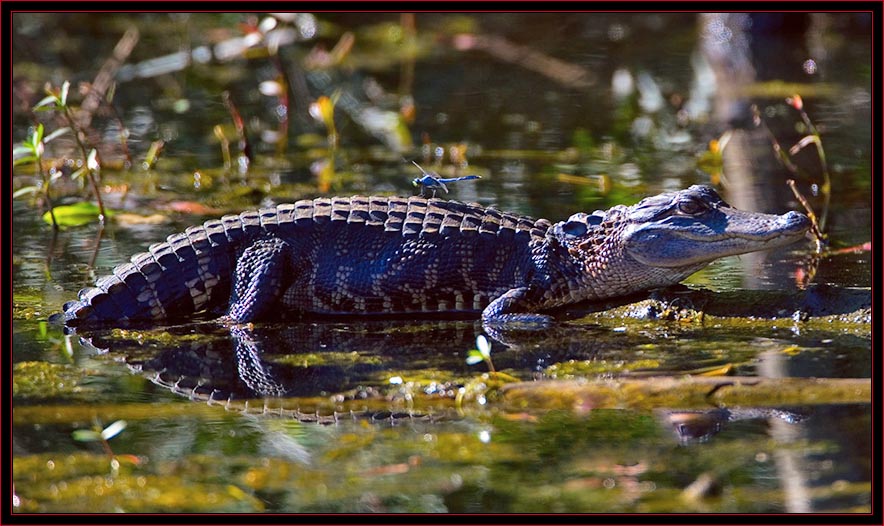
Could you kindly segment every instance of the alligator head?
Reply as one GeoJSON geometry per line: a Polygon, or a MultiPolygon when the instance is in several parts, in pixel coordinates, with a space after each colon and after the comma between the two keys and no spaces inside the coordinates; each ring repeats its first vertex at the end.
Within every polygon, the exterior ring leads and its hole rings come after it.
{"type": "Polygon", "coordinates": [[[674,268],[708,263],[721,257],[746,253],[783,246],[801,239],[810,228],[810,221],[805,215],[792,211],[781,216],[737,210],[728,204],[710,187],[696,185],[682,191],[664,194],[643,200],[630,209],[627,216],[628,223],[623,231],[623,240],[627,253],[640,262],[649,266],[674,268]]]}
{"type": "Polygon", "coordinates": [[[696,185],[681,191],[666,193],[647,198],[632,206],[616,206],[607,211],[598,211],[591,214],[575,214],[567,221],[554,225],[549,234],[567,248],[570,254],[583,268],[584,297],[588,299],[599,298],[677,283],[718,258],[785,246],[803,238],[810,227],[810,220],[804,215],[794,211],[779,215],[742,211],[730,206],[711,187],[696,185]]]}

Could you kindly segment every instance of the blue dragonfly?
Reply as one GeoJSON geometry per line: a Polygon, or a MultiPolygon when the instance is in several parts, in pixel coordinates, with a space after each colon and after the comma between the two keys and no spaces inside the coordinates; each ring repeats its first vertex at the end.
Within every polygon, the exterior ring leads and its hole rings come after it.
{"type": "Polygon", "coordinates": [[[412,184],[416,187],[420,187],[420,196],[424,197],[424,190],[428,189],[432,190],[432,197],[435,197],[436,190],[441,189],[448,194],[448,189],[445,183],[450,183],[460,181],[478,179],[482,177],[475,175],[470,175],[451,178],[443,178],[434,172],[426,172],[417,162],[411,161],[422,173],[421,177],[413,179],[412,184]]]}

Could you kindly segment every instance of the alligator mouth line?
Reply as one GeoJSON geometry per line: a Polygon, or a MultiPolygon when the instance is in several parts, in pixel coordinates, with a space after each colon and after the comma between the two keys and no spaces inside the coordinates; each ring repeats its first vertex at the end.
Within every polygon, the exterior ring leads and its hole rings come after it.
{"type": "Polygon", "coordinates": [[[698,234],[688,231],[679,232],[678,236],[684,239],[701,242],[710,243],[732,240],[743,240],[760,243],[767,243],[783,239],[794,238],[797,242],[808,230],[804,230],[786,231],[770,232],[769,235],[759,234],[753,234],[734,232],[726,233],[714,236],[698,234]]]}

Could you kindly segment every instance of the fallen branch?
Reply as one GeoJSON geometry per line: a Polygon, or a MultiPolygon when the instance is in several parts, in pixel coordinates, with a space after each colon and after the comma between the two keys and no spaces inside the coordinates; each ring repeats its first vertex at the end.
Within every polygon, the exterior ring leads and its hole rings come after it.
{"type": "Polygon", "coordinates": [[[462,51],[473,50],[480,50],[502,61],[518,65],[543,75],[552,80],[564,86],[574,89],[582,89],[592,86],[595,82],[595,77],[591,71],[581,66],[569,63],[537,51],[526,46],[516,44],[502,37],[490,35],[461,34],[454,36],[453,43],[455,48],[462,51]]]}
{"type": "Polygon", "coordinates": [[[128,29],[118,42],[109,58],[103,64],[90,86],[76,116],[76,122],[78,127],[85,130],[90,126],[94,112],[99,108],[113,82],[117,72],[131,53],[139,39],[139,31],[133,26],[128,29]]]}
{"type": "Polygon", "coordinates": [[[713,405],[755,407],[773,407],[803,405],[851,403],[871,403],[871,379],[851,378],[774,378],[752,377],[667,377],[581,381],[565,381],[557,380],[508,384],[502,387],[500,404],[504,410],[522,412],[526,411],[565,410],[580,412],[603,408],[642,409],[665,408],[691,409],[708,408],[713,405]]]}

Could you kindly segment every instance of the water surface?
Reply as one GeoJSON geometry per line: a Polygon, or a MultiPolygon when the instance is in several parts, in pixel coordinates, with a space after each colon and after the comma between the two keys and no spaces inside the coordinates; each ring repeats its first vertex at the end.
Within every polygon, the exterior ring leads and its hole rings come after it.
{"type": "MultiPolygon", "coordinates": [[[[34,200],[13,199],[13,475],[17,512],[803,512],[868,513],[871,509],[871,400],[848,400],[811,379],[863,380],[871,377],[870,252],[861,250],[822,258],[812,286],[802,293],[795,274],[805,268],[810,243],[718,261],[686,281],[690,289],[666,293],[674,312],[649,318],[591,305],[571,308],[556,331],[491,339],[494,368],[522,382],[562,382],[579,382],[650,386],[660,378],[805,379],[808,390],[783,389],[789,403],[727,398],[727,387],[698,400],[628,391],[615,403],[599,394],[562,408],[554,395],[522,407],[509,402],[485,363],[466,365],[467,353],[486,330],[475,320],[306,320],[261,324],[243,335],[205,318],[189,323],[70,335],[45,320],[80,290],[147,246],[187,227],[226,213],[324,195],[413,194],[414,160],[446,176],[479,173],[481,181],[456,183],[446,197],[556,220],[696,184],[712,184],[736,207],[775,213],[802,209],[784,181],[791,177],[818,212],[823,166],[810,147],[795,154],[799,175],[778,164],[766,131],[751,124],[752,103],[787,149],[808,132],[799,113],[784,100],[799,91],[807,113],[820,128],[833,188],[826,231],[832,249],[852,247],[871,240],[870,17],[849,13],[825,15],[549,14],[304,15],[277,25],[298,30],[296,42],[280,46],[278,60],[260,53],[153,73],[146,61],[235,39],[268,15],[147,14],[15,14],[12,61],[18,88],[13,137],[25,139],[44,83],[91,82],[126,28],[137,27],[140,36],[116,87],[113,112],[98,111],[93,126],[102,155],[104,200],[117,213],[101,231],[95,222],[53,233],[34,200]],[[236,132],[220,94],[227,89],[245,120],[255,157],[246,171],[239,169],[236,132]],[[288,137],[282,146],[271,140],[279,129],[282,101],[257,89],[283,71],[290,86],[288,137]],[[322,95],[336,99],[337,147],[307,109],[322,95]],[[127,427],[107,442],[77,440],[75,431],[103,428],[120,419],[127,427]],[[335,49],[349,30],[356,39],[342,62],[316,66],[320,52],[335,49]],[[813,316],[770,305],[823,297],[813,316]],[[148,171],[140,165],[153,140],[167,144],[158,164],[148,171]],[[232,165],[225,167],[215,127],[231,141],[232,165]],[[119,119],[128,129],[129,168],[119,138],[119,119]],[[709,144],[729,133],[721,158],[709,144]],[[760,298],[758,310],[728,314],[760,298]]],[[[89,190],[63,176],[52,187],[60,204],[89,198],[89,190]]],[[[47,146],[47,159],[78,158],[69,136],[47,146]]],[[[34,168],[22,165],[13,171],[15,188],[34,183],[34,168]]],[[[46,117],[47,133],[60,125],[46,117]]]]}

